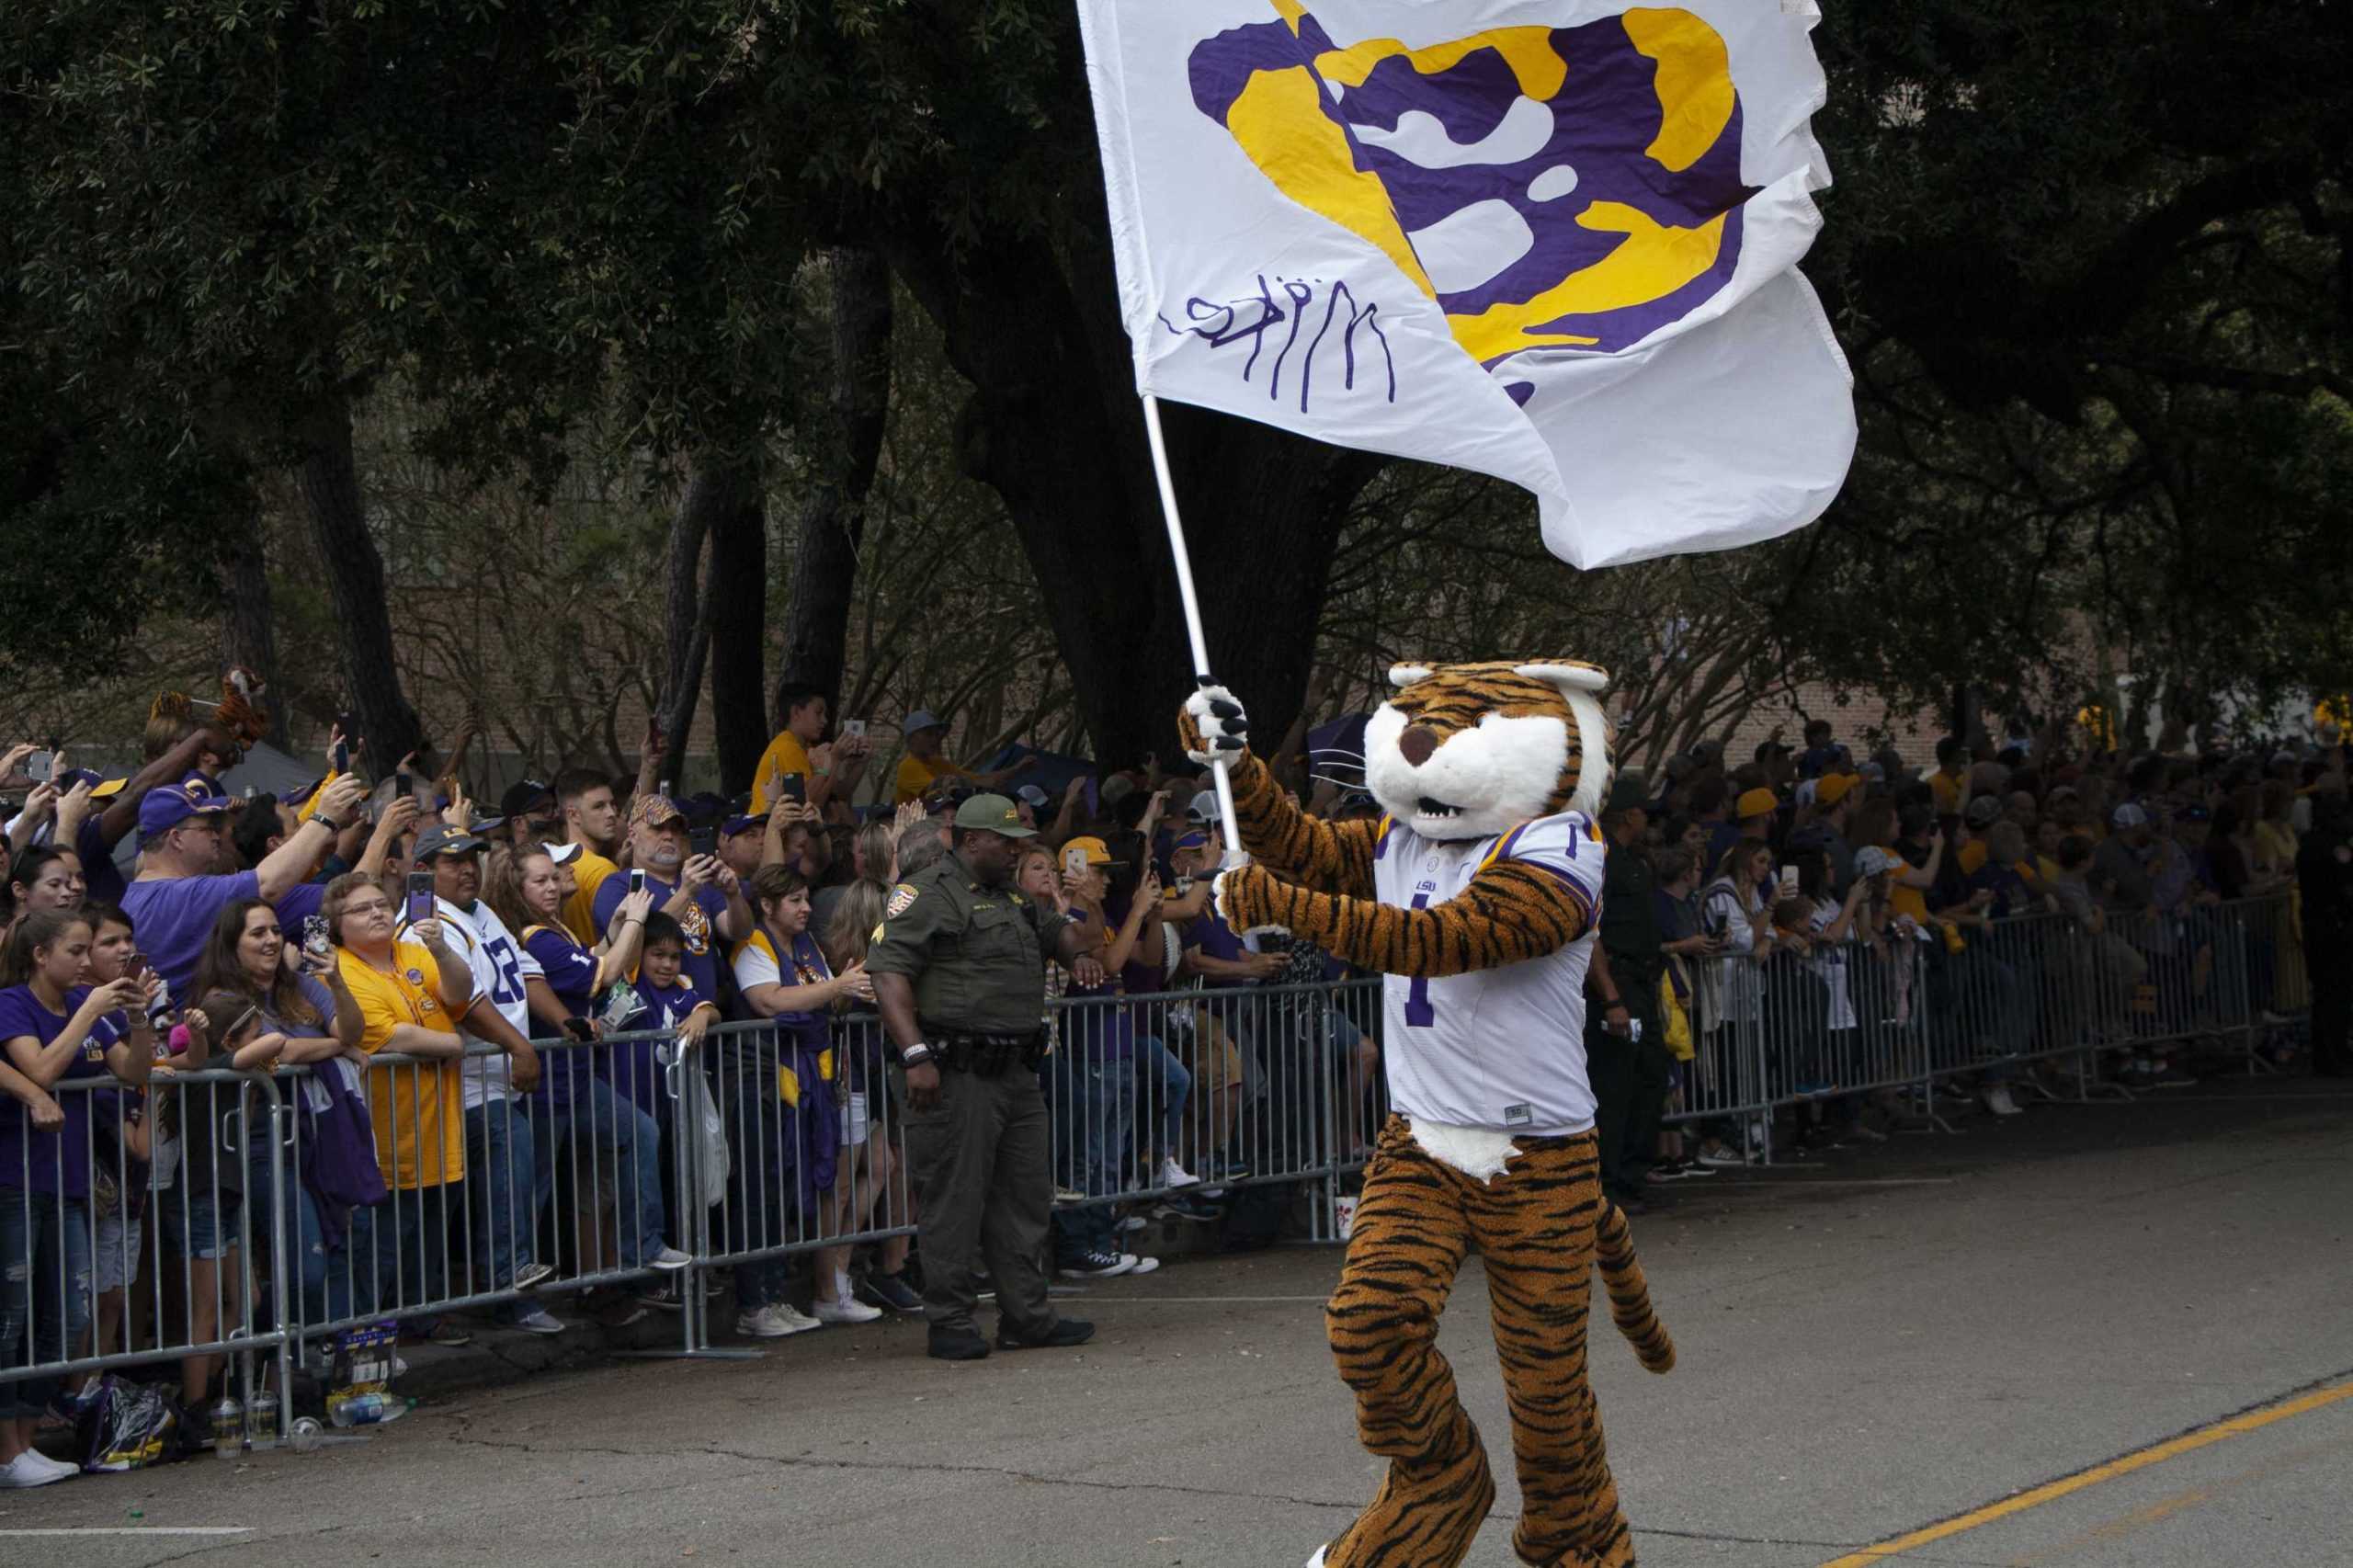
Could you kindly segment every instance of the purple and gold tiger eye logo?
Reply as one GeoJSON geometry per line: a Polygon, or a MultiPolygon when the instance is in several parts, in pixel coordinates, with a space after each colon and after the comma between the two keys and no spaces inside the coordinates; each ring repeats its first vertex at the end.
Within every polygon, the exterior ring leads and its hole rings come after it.
{"type": "MultiPolygon", "coordinates": [[[[1199,42],[1188,59],[1192,97],[1283,195],[1373,244],[1444,311],[1456,343],[1490,371],[1526,350],[1615,353],[1686,317],[1731,282],[1742,245],[1742,205],[1755,191],[1740,180],[1742,114],[1722,37],[1688,10],[1642,7],[1572,28],[1507,27],[1417,49],[1386,38],[1339,44],[1298,0],[1271,0],[1279,19],[1233,28],[1199,42]]],[[[1506,389],[1524,402],[1529,389],[1506,378],[1506,389]]]]}

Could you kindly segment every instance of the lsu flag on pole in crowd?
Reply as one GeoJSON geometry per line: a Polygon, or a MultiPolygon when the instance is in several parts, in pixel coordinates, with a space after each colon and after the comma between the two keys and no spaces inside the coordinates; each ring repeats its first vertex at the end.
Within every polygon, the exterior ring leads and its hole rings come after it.
{"type": "Polygon", "coordinates": [[[1796,267],[1821,223],[1812,197],[1830,177],[1808,123],[1825,89],[1810,40],[1813,0],[1684,0],[1680,6],[1630,7],[1602,0],[1080,0],[1123,301],[1141,392],[1245,415],[1332,442],[1478,470],[1520,484],[1539,496],[1548,548],[1580,567],[1740,545],[1782,534],[1819,517],[1842,483],[1856,441],[1850,376],[1816,296],[1796,267]]]}

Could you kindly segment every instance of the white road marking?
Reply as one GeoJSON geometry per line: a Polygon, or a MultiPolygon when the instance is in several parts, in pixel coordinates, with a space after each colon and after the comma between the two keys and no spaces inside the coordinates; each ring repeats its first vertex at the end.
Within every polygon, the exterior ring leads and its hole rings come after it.
{"type": "Polygon", "coordinates": [[[90,1528],[0,1528],[0,1538],[43,1538],[98,1536],[228,1536],[253,1532],[254,1527],[94,1527],[90,1528]]]}

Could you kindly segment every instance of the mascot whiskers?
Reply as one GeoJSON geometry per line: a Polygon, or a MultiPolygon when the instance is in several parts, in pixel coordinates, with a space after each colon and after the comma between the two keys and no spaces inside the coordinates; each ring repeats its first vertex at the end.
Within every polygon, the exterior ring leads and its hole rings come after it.
{"type": "Polygon", "coordinates": [[[1390,1461],[1383,1485],[1365,1511],[1312,1560],[1324,1568],[1452,1568],[1467,1552],[1496,1494],[1484,1449],[1434,1340],[1458,1268],[1473,1250],[1483,1257],[1524,1508],[1513,1541],[1522,1562],[1548,1568],[1627,1568],[1635,1555],[1609,1470],[1585,1357],[1592,1269],[1598,1260],[1617,1325],[1650,1370],[1667,1371],[1675,1350],[1651,1308],[1624,1215],[1602,1193],[1584,1041],[1586,978],[1595,937],[1606,845],[1596,823],[1611,775],[1601,670],[1568,662],[1396,667],[1393,695],[1366,727],[1366,784],[1385,814],[1376,823],[1327,824],[1302,814],[1248,749],[1243,707],[1220,687],[1195,693],[1179,720],[1187,751],[1199,762],[1230,761],[1239,831],[1253,861],[1217,879],[1217,910],[1235,932],[1281,927],[1347,961],[1386,974],[1382,1047],[1393,1110],[1367,1174],[1341,1281],[1327,1306],[1327,1333],[1341,1375],[1356,1394],[1362,1446],[1390,1461]]]}

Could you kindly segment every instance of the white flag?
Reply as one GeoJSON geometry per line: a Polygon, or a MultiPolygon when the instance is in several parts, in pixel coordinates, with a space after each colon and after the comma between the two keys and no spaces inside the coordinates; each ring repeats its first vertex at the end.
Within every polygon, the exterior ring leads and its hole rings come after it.
{"type": "Polygon", "coordinates": [[[1123,301],[1141,392],[1249,416],[1327,441],[1479,470],[1537,494],[1548,548],[1580,567],[1740,545],[1783,534],[1819,517],[1843,481],[1856,440],[1850,375],[1819,301],[1796,267],[1821,222],[1811,195],[1829,179],[1808,123],[1825,89],[1810,41],[1813,0],[1689,0],[1666,8],[1555,0],[1080,0],[1123,301]]]}

